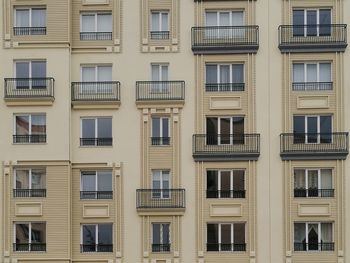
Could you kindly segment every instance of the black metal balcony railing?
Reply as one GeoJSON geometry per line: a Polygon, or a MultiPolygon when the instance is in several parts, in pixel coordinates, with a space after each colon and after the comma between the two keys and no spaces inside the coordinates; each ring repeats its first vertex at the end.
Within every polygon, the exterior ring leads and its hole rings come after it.
{"type": "Polygon", "coordinates": [[[13,135],[13,143],[46,143],[46,134],[41,134],[39,135],[13,135]]]}
{"type": "Polygon", "coordinates": [[[113,252],[113,244],[81,244],[80,247],[81,252],[113,252]]]}
{"type": "Polygon", "coordinates": [[[328,91],[333,89],[333,82],[293,82],[292,85],[292,90],[295,91],[328,91]]]}
{"type": "Polygon", "coordinates": [[[151,137],[151,144],[154,145],[170,145],[170,137],[151,137]]]}
{"type": "Polygon", "coordinates": [[[13,30],[14,35],[17,36],[34,35],[46,35],[46,27],[14,27],[13,30]]]}
{"type": "Polygon", "coordinates": [[[168,31],[150,31],[150,38],[153,40],[165,40],[169,39],[170,35],[170,32],[168,31]]]}
{"type": "Polygon", "coordinates": [[[25,197],[23,198],[32,197],[46,197],[46,189],[13,189],[13,196],[16,197],[25,197]]]}
{"type": "Polygon", "coordinates": [[[72,82],[71,86],[72,88],[72,101],[120,101],[120,81],[100,81],[98,82],[72,82]]]}
{"type": "Polygon", "coordinates": [[[259,27],[255,25],[250,25],[248,26],[217,26],[195,27],[192,28],[192,48],[193,52],[198,53],[206,53],[211,51],[213,53],[220,53],[220,51],[227,51],[242,50],[249,53],[257,51],[259,43],[259,27]]]}
{"type": "Polygon", "coordinates": [[[54,78],[5,78],[5,98],[29,98],[54,97],[54,78]]]}
{"type": "Polygon", "coordinates": [[[20,252],[31,251],[46,251],[46,243],[30,243],[32,244],[26,243],[14,243],[13,246],[13,250],[16,251],[20,252]]]}
{"type": "Polygon", "coordinates": [[[152,252],[170,252],[171,244],[152,244],[152,252]]]}
{"type": "Polygon", "coordinates": [[[194,134],[193,137],[193,158],[200,160],[206,160],[218,158],[223,159],[231,158],[236,159],[240,158],[245,160],[251,158],[256,160],[260,153],[260,134],[229,134],[225,135],[221,134],[216,135],[216,134],[211,135],[203,134],[194,134]]]}
{"type": "Polygon", "coordinates": [[[206,197],[209,198],[245,198],[245,190],[207,190],[206,193],[206,197]]]}
{"type": "Polygon", "coordinates": [[[185,81],[136,81],[136,100],[139,101],[162,100],[184,100],[185,96],[185,81]]]}
{"type": "Polygon", "coordinates": [[[80,40],[87,41],[104,40],[112,40],[112,32],[80,32],[80,40]]]}
{"type": "Polygon", "coordinates": [[[320,25],[283,25],[279,26],[279,47],[282,51],[284,50],[290,53],[291,49],[300,49],[301,51],[306,48],[312,49],[316,50],[322,48],[326,48],[330,49],[334,48],[339,51],[345,50],[347,43],[347,24],[328,24],[324,25],[318,24],[320,25]]]}
{"type": "Polygon", "coordinates": [[[222,243],[207,243],[207,251],[246,251],[246,244],[240,244],[230,243],[226,244],[222,243]]]}
{"type": "Polygon", "coordinates": [[[336,132],[334,133],[284,133],[280,135],[280,145],[281,157],[285,159],[293,157],[293,158],[309,156],[321,156],[328,159],[345,159],[348,152],[348,132],[336,132]]]}
{"type": "Polygon", "coordinates": [[[294,250],[297,251],[315,251],[313,250],[320,251],[334,251],[334,242],[330,242],[314,243],[305,243],[295,242],[294,245],[294,250]]]}
{"type": "Polygon", "coordinates": [[[244,91],[245,87],[245,83],[206,83],[205,86],[205,90],[208,92],[231,92],[240,91],[244,91]]]}
{"type": "Polygon", "coordinates": [[[323,189],[311,188],[307,189],[301,188],[297,188],[295,189],[294,190],[294,197],[334,197],[334,189],[323,189]]]}
{"type": "Polygon", "coordinates": [[[80,199],[113,199],[113,192],[111,191],[80,191],[80,199]]]}
{"type": "Polygon", "coordinates": [[[185,208],[185,189],[137,189],[136,194],[136,207],[139,208],[185,208]]]}
{"type": "Polygon", "coordinates": [[[113,144],[113,138],[80,138],[80,146],[112,146],[113,144]]]}

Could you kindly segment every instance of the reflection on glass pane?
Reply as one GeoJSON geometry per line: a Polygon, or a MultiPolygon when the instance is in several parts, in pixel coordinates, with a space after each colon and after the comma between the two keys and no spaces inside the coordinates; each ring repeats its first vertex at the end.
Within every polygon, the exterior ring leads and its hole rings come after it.
{"type": "Polygon", "coordinates": [[[244,170],[233,170],[233,190],[238,190],[243,191],[245,187],[244,184],[244,170]]]}
{"type": "Polygon", "coordinates": [[[99,224],[98,227],[98,232],[99,230],[98,237],[98,243],[101,244],[112,244],[113,242],[113,237],[112,224],[99,224]]]}
{"type": "Polygon", "coordinates": [[[29,224],[16,224],[16,243],[19,244],[28,244],[29,242],[29,224]]]}
{"type": "Polygon", "coordinates": [[[234,240],[235,244],[245,244],[245,224],[243,223],[236,223],[238,224],[234,224],[234,240]]]}
{"type": "Polygon", "coordinates": [[[85,138],[95,138],[95,119],[83,119],[82,122],[82,137],[85,138]]]}
{"type": "Polygon", "coordinates": [[[46,175],[45,177],[46,171],[42,169],[32,169],[32,189],[45,189],[46,183],[46,175]]]}
{"type": "Polygon", "coordinates": [[[231,224],[221,224],[221,244],[231,244],[231,224]]]}
{"type": "Polygon", "coordinates": [[[152,243],[155,244],[161,244],[160,235],[160,224],[152,224],[152,243]]]}
{"type": "Polygon", "coordinates": [[[29,116],[16,116],[16,135],[29,135],[29,116]]]}
{"type": "Polygon", "coordinates": [[[112,172],[110,171],[100,171],[99,170],[97,179],[98,181],[98,191],[112,191],[112,172]]]}
{"type": "Polygon", "coordinates": [[[44,115],[32,115],[31,120],[32,121],[31,126],[31,134],[35,135],[39,135],[46,134],[46,116],[44,115]]]}
{"type": "Polygon", "coordinates": [[[170,232],[169,234],[170,229],[170,225],[168,224],[162,224],[162,230],[163,234],[162,239],[162,244],[169,244],[170,242],[170,234],[169,236],[170,232]]]}
{"type": "Polygon", "coordinates": [[[321,172],[321,189],[331,189],[333,188],[332,183],[332,170],[330,169],[322,169],[321,172]]]}
{"type": "Polygon", "coordinates": [[[96,226],[94,225],[84,225],[82,226],[83,232],[83,244],[88,245],[92,245],[96,243],[96,226]]]}
{"type": "Polygon", "coordinates": [[[162,137],[169,137],[169,123],[168,118],[162,118],[162,137]]]}
{"type": "Polygon", "coordinates": [[[31,226],[31,242],[34,243],[46,243],[46,224],[44,223],[32,223],[31,226]]]}
{"type": "Polygon", "coordinates": [[[81,176],[82,184],[82,191],[96,191],[96,176],[94,172],[83,172],[81,176]]]}
{"type": "Polygon", "coordinates": [[[299,243],[307,242],[306,241],[305,228],[305,223],[295,223],[294,226],[294,242],[299,243]]]}
{"type": "Polygon", "coordinates": [[[98,138],[112,138],[112,119],[110,118],[99,118],[98,121],[98,138]]]}
{"type": "Polygon", "coordinates": [[[152,120],[152,137],[160,137],[160,118],[153,117],[152,120]]]}
{"type": "Polygon", "coordinates": [[[210,244],[217,244],[219,242],[218,235],[218,224],[207,224],[207,242],[210,244]]]}
{"type": "Polygon", "coordinates": [[[16,189],[29,189],[29,170],[16,170],[16,189]]]}

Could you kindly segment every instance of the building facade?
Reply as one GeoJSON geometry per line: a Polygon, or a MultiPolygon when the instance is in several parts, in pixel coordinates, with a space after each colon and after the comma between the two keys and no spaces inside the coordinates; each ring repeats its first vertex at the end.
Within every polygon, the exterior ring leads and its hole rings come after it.
{"type": "Polygon", "coordinates": [[[349,110],[350,57],[347,45],[347,25],[350,21],[349,2],[342,0],[317,1],[313,0],[136,0],[2,0],[0,7],[0,75],[3,98],[0,103],[0,226],[0,262],[9,263],[120,263],[124,262],[163,263],[228,263],[345,263],[350,262],[350,181],[346,178],[350,167],[348,134],[350,127],[349,110]]]}

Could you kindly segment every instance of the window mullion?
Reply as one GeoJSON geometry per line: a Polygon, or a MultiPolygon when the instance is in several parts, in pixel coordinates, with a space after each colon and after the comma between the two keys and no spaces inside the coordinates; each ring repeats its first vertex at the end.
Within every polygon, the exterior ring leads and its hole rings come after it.
{"type": "Polygon", "coordinates": [[[95,120],[95,139],[99,138],[98,137],[98,118],[93,119],[95,120]]]}
{"type": "Polygon", "coordinates": [[[95,16],[95,32],[97,32],[97,14],[98,16],[97,12],[94,16],[95,16]]]}
{"type": "Polygon", "coordinates": [[[307,248],[308,251],[309,249],[308,250],[309,245],[308,230],[308,225],[310,224],[306,223],[305,224],[305,233],[307,248]]]}
{"type": "Polygon", "coordinates": [[[32,169],[29,169],[29,174],[28,172],[29,180],[29,189],[32,189],[32,169]]]}
{"type": "Polygon", "coordinates": [[[219,251],[221,251],[221,224],[218,224],[218,231],[219,231],[218,235],[219,247],[219,251]]]}
{"type": "Polygon", "coordinates": [[[95,175],[95,190],[97,193],[98,189],[97,191],[98,187],[97,185],[98,183],[98,175],[96,170],[95,175]]]}
{"type": "MultiPolygon", "coordinates": [[[[29,233],[29,238],[28,243],[31,244],[32,237],[32,233],[31,224],[29,221],[28,225],[29,233]]],[[[28,250],[31,250],[31,248],[30,244],[29,247],[30,249],[28,250]]]]}
{"type": "Polygon", "coordinates": [[[220,199],[221,195],[221,170],[219,170],[217,175],[218,177],[218,196],[220,199]]]}
{"type": "Polygon", "coordinates": [[[231,227],[231,250],[234,250],[234,243],[235,245],[234,236],[234,225],[232,222],[231,227]]]}

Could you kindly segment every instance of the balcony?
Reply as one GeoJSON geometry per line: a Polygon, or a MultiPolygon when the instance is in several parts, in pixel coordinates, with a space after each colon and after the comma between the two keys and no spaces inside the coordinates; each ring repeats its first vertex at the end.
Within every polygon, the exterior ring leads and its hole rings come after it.
{"type": "Polygon", "coordinates": [[[80,40],[83,41],[101,41],[106,40],[104,41],[112,40],[112,32],[80,32],[80,40]]]}
{"type": "Polygon", "coordinates": [[[227,244],[223,243],[207,243],[207,251],[234,251],[246,251],[246,244],[242,244],[230,243],[227,244]]]}
{"type": "MultiPolygon", "coordinates": [[[[51,103],[54,101],[54,85],[55,79],[50,77],[51,78],[5,78],[5,91],[4,97],[5,101],[11,104],[17,104],[18,102],[22,102],[26,103],[31,102],[37,102],[41,105],[39,102],[48,101],[51,103]]],[[[37,103],[34,104],[37,105],[37,103]]]]}
{"type": "Polygon", "coordinates": [[[42,143],[46,143],[46,134],[42,134],[38,135],[13,135],[13,143],[18,144],[31,144],[42,143]]]}
{"type": "Polygon", "coordinates": [[[185,81],[136,81],[136,101],[138,104],[143,103],[167,103],[165,104],[174,103],[178,103],[183,104],[185,97],[185,81]]]}
{"type": "Polygon", "coordinates": [[[330,242],[314,243],[301,243],[295,242],[294,245],[294,251],[334,251],[334,242],[330,242]]]}
{"type": "Polygon", "coordinates": [[[45,252],[46,250],[46,244],[44,243],[14,243],[13,246],[13,251],[18,252],[28,252],[32,251],[39,252],[45,252]]]}
{"type": "Polygon", "coordinates": [[[46,197],[46,189],[13,189],[13,197],[21,198],[38,197],[46,197]]]}
{"type": "Polygon", "coordinates": [[[152,252],[170,252],[171,244],[152,244],[152,252]]]}
{"type": "Polygon", "coordinates": [[[334,189],[323,189],[311,188],[307,189],[303,188],[295,188],[294,191],[294,197],[298,198],[307,197],[334,197],[334,189]]]}
{"type": "Polygon", "coordinates": [[[86,108],[90,105],[100,105],[104,106],[109,105],[114,108],[119,106],[120,102],[120,81],[100,81],[98,82],[72,82],[71,87],[72,88],[71,92],[72,104],[74,108],[86,108]]]}
{"type": "Polygon", "coordinates": [[[337,160],[343,160],[347,158],[348,152],[348,132],[338,132],[336,133],[327,133],[309,134],[311,133],[302,134],[284,133],[280,135],[280,155],[283,160],[301,160],[310,159],[337,160]]]}
{"type": "Polygon", "coordinates": [[[13,34],[16,36],[20,36],[37,35],[46,35],[46,27],[14,27],[13,30],[13,34]]]}
{"type": "Polygon", "coordinates": [[[244,91],[245,87],[245,83],[206,83],[205,86],[205,91],[208,92],[235,92],[244,91]]]}
{"type": "Polygon", "coordinates": [[[113,144],[113,138],[80,138],[80,146],[112,146],[113,144]]]}
{"type": "Polygon", "coordinates": [[[192,28],[192,51],[196,54],[215,54],[238,53],[257,53],[259,46],[259,27],[255,25],[248,26],[217,26],[195,27],[192,28]]]}
{"type": "Polygon", "coordinates": [[[113,192],[111,191],[80,191],[80,199],[113,199],[113,192]]]}
{"type": "Polygon", "coordinates": [[[209,198],[245,198],[245,190],[207,190],[206,193],[206,197],[209,198]]]}
{"type": "Polygon", "coordinates": [[[195,134],[193,137],[193,157],[195,161],[218,161],[253,160],[257,160],[260,154],[260,134],[237,134],[217,135],[195,134]]]}
{"type": "Polygon", "coordinates": [[[295,91],[328,91],[333,90],[333,82],[293,82],[292,85],[292,90],[295,91]]]}
{"type": "Polygon", "coordinates": [[[169,146],[170,144],[170,137],[151,137],[151,145],[156,146],[169,146]]]}
{"type": "Polygon", "coordinates": [[[168,31],[150,31],[150,39],[155,40],[169,40],[170,36],[170,32],[168,31]]]}
{"type": "Polygon", "coordinates": [[[113,252],[113,244],[82,244],[81,243],[80,248],[81,253],[88,252],[113,252]]]}
{"type": "Polygon", "coordinates": [[[331,24],[329,25],[283,25],[279,26],[279,48],[282,53],[291,52],[344,52],[347,45],[347,24],[331,24]]]}
{"type": "Polygon", "coordinates": [[[137,189],[136,194],[136,207],[138,211],[150,211],[148,210],[157,211],[170,211],[168,210],[175,211],[184,212],[185,208],[185,189],[137,189]]]}

